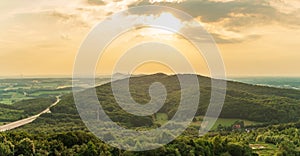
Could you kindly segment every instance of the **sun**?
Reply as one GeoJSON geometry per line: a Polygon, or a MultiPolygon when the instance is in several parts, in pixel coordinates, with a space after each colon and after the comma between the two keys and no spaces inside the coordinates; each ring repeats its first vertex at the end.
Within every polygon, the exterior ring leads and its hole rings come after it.
{"type": "Polygon", "coordinates": [[[155,25],[161,25],[170,26],[172,27],[168,27],[164,28],[165,27],[160,28],[153,26],[149,26],[147,27],[152,29],[147,29],[147,31],[142,32],[140,35],[144,36],[149,35],[147,36],[164,35],[172,35],[176,34],[185,26],[183,22],[179,19],[175,17],[172,13],[167,12],[163,12],[158,16],[150,16],[144,17],[144,20],[149,22],[150,21],[155,25]]]}
{"type": "Polygon", "coordinates": [[[161,14],[160,15],[156,20],[158,23],[167,24],[165,25],[169,24],[172,25],[172,29],[174,29],[176,31],[180,31],[180,29],[184,27],[184,26],[183,22],[179,19],[173,16],[174,15],[168,12],[165,12],[161,14]]]}

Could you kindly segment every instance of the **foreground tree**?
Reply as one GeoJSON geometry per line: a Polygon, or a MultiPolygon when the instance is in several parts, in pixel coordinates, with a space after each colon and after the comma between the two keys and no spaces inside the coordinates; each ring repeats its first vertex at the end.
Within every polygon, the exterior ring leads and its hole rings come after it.
{"type": "Polygon", "coordinates": [[[14,146],[11,142],[7,141],[2,142],[4,143],[0,143],[0,155],[7,156],[13,156],[14,150],[14,146]]]}
{"type": "Polygon", "coordinates": [[[35,147],[33,141],[28,138],[25,138],[21,140],[21,142],[20,140],[16,146],[16,150],[15,155],[33,156],[35,153],[35,147]]]}

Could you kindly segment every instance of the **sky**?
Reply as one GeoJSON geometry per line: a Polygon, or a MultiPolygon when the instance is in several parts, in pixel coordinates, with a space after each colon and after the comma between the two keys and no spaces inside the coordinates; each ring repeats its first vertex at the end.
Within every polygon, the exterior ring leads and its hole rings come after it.
{"type": "MultiPolygon", "coordinates": [[[[218,47],[223,60],[228,77],[247,76],[300,76],[300,0],[294,0],[122,0],[33,0],[29,1],[19,0],[11,0],[9,1],[0,1],[0,77],[11,77],[40,75],[49,76],[67,76],[72,74],[75,59],[81,44],[93,27],[100,22],[113,14],[135,6],[152,5],[161,5],[179,9],[189,14],[205,28],[213,37],[218,47]]],[[[139,51],[156,54],[150,51],[157,51],[157,55],[177,50],[184,54],[190,61],[198,74],[209,75],[209,68],[205,63],[205,58],[193,52],[193,47],[178,37],[174,34],[157,30],[145,29],[141,30],[137,29],[118,38],[106,49],[106,53],[99,60],[96,73],[101,74],[107,74],[111,72],[114,64],[125,49],[135,52],[139,51]],[[136,42],[161,42],[169,45],[154,44],[135,46],[136,42]],[[154,48],[149,50],[149,46],[154,48]]],[[[148,63],[137,66],[134,71],[138,73],[171,72],[173,70],[162,64],[148,63]]],[[[158,22],[168,20],[177,24],[179,30],[184,22],[167,12],[163,12],[153,19],[158,22]]],[[[180,65],[176,55],[167,58],[180,65]]],[[[144,16],[139,14],[131,16],[144,16]]]]}

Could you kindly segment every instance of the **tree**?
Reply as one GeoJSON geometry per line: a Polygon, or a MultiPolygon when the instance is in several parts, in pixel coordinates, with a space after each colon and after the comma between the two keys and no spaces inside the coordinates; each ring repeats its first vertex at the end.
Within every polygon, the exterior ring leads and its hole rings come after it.
{"type": "Polygon", "coordinates": [[[28,138],[25,138],[21,140],[21,142],[20,140],[16,146],[16,151],[15,155],[19,155],[22,154],[26,156],[33,156],[35,152],[35,146],[33,142],[33,141],[28,138]]]}
{"type": "Polygon", "coordinates": [[[2,142],[4,143],[0,143],[0,155],[7,156],[13,156],[14,150],[14,146],[11,142],[7,141],[2,142]]]}
{"type": "Polygon", "coordinates": [[[227,148],[229,153],[234,156],[251,156],[252,154],[251,148],[247,145],[244,145],[240,143],[228,143],[228,144],[227,148]]]}
{"type": "Polygon", "coordinates": [[[277,155],[283,154],[281,155],[287,155],[285,156],[289,155],[293,155],[297,152],[295,151],[296,147],[295,146],[292,142],[288,141],[285,141],[281,142],[278,146],[280,154],[277,155]]]}
{"type": "Polygon", "coordinates": [[[83,150],[81,154],[84,156],[98,156],[99,154],[95,145],[94,145],[91,141],[86,144],[88,145],[82,145],[84,146],[83,150]]]}
{"type": "Polygon", "coordinates": [[[222,143],[222,140],[220,135],[215,136],[212,140],[212,141],[214,149],[214,153],[217,155],[219,155],[224,152],[224,147],[222,143]]]}
{"type": "Polygon", "coordinates": [[[61,142],[57,140],[50,140],[52,141],[48,142],[48,151],[50,156],[59,154],[60,153],[63,151],[65,151],[65,147],[62,142],[61,142]]]}

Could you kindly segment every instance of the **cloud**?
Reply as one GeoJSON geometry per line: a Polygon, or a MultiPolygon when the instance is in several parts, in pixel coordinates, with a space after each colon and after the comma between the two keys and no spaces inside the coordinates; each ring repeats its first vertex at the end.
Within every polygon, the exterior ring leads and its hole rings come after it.
{"type": "MultiPolygon", "coordinates": [[[[195,17],[201,16],[204,23],[205,22],[215,22],[223,19],[232,17],[233,14],[258,15],[260,15],[270,20],[278,20],[285,16],[291,14],[286,14],[279,11],[278,9],[271,5],[269,1],[261,0],[242,0],[244,1],[236,0],[187,0],[180,3],[161,3],[156,5],[162,5],[171,7],[179,9],[184,11],[195,17]]],[[[152,3],[147,0],[142,0],[130,6],[135,6],[148,5],[152,3]]]]}
{"type": "MultiPolygon", "coordinates": [[[[51,1],[41,0],[34,3],[24,3],[24,5],[20,5],[18,9],[14,9],[11,13],[6,12],[5,17],[9,17],[22,14],[34,14],[45,17],[50,16],[54,17],[61,26],[67,28],[67,26],[71,32],[74,29],[86,29],[91,28],[96,24],[111,14],[134,6],[151,5],[150,4],[167,6],[179,9],[188,13],[201,23],[215,38],[218,43],[230,43],[246,41],[254,38],[253,36],[263,35],[261,31],[257,32],[256,28],[268,25],[279,25],[290,28],[298,29],[300,26],[300,2],[297,0],[216,0],[75,0],[71,1],[65,0],[55,0],[51,1]]],[[[142,15],[140,13],[134,12],[130,12],[133,14],[142,15]]],[[[165,10],[161,10],[161,13],[165,10]]]]}
{"type": "MultiPolygon", "coordinates": [[[[300,2],[295,0],[291,0],[294,5],[287,3],[291,1],[279,0],[210,0],[186,0],[179,3],[155,3],[155,5],[159,5],[171,7],[181,10],[186,12],[202,23],[207,30],[212,34],[219,43],[229,43],[246,41],[250,39],[256,39],[260,35],[264,35],[255,32],[257,27],[268,25],[273,25],[273,24],[291,28],[300,28],[300,19],[299,15],[300,11],[300,2]],[[297,2],[298,7],[294,7],[297,2]],[[249,30],[253,30],[250,34],[249,30]]],[[[145,0],[141,0],[131,5],[131,7],[135,6],[150,5],[152,1],[145,0]]]]}
{"type": "Polygon", "coordinates": [[[156,3],[180,3],[186,0],[149,0],[149,2],[153,4],[156,3]]]}
{"type": "MultiPolygon", "coordinates": [[[[90,21],[86,21],[91,19],[84,18],[85,16],[85,14],[80,14],[76,12],[72,11],[74,12],[66,13],[61,11],[55,10],[57,11],[51,11],[47,12],[48,15],[53,17],[57,19],[55,20],[60,23],[63,26],[76,27],[78,29],[83,28],[87,28],[91,27],[90,21]]],[[[79,10],[78,12],[80,12],[79,10]]]]}
{"type": "Polygon", "coordinates": [[[94,5],[105,5],[105,2],[101,0],[88,0],[88,3],[94,5]]]}
{"type": "Polygon", "coordinates": [[[300,1],[298,0],[270,0],[269,2],[271,6],[275,8],[281,12],[284,13],[288,14],[290,13],[294,13],[298,11],[299,13],[300,5],[300,1]]]}

